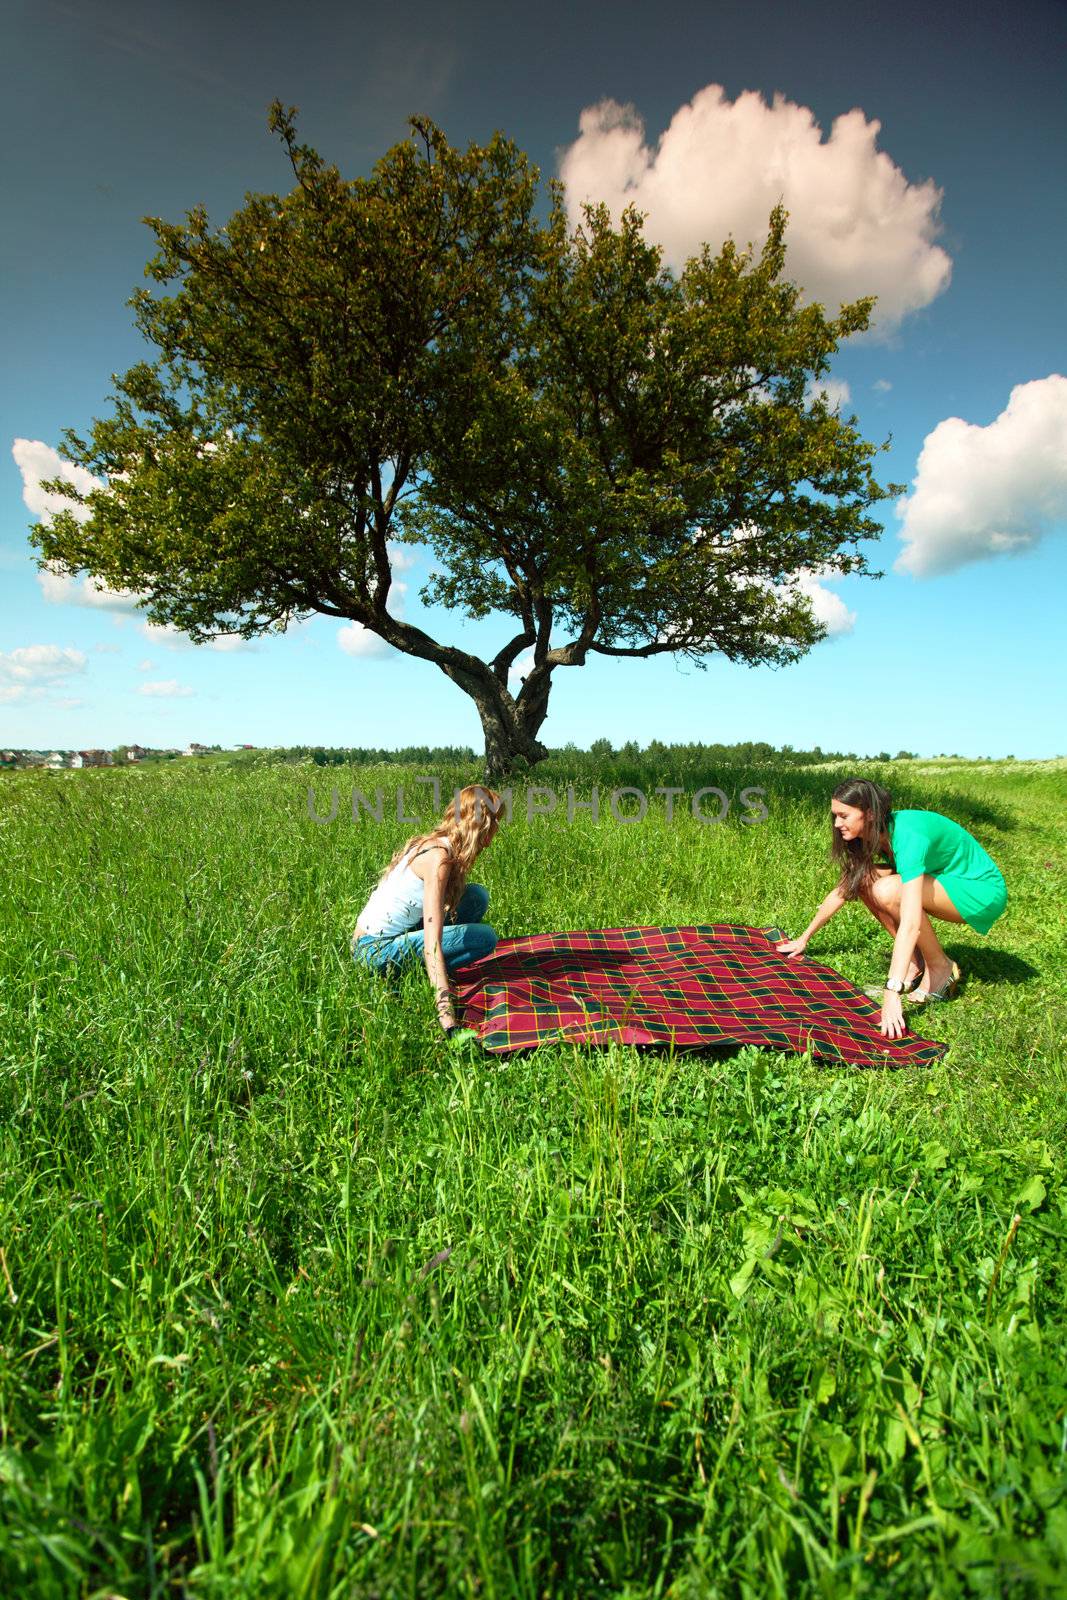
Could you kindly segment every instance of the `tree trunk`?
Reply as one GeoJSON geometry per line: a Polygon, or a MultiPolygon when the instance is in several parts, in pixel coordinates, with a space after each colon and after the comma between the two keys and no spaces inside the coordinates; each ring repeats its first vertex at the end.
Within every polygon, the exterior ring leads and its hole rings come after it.
{"type": "Polygon", "coordinates": [[[536,738],[547,716],[553,666],[543,663],[531,669],[518,696],[513,696],[490,664],[456,649],[442,646],[414,627],[387,617],[385,627],[373,629],[402,652],[434,663],[451,681],[474,701],[481,719],[485,740],[485,777],[491,782],[534,765],[547,757],[548,749],[536,738]]]}
{"type": "Polygon", "coordinates": [[[548,755],[547,747],[536,737],[547,714],[547,693],[536,703],[524,707],[514,701],[506,691],[496,693],[486,692],[480,688],[471,692],[479,712],[485,740],[485,776],[488,781],[495,782],[518,770],[534,766],[548,755]]]}

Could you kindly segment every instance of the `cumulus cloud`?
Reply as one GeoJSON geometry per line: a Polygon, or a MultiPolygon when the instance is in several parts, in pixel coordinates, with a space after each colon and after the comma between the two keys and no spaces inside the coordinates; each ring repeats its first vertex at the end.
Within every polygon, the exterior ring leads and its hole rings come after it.
{"type": "Polygon", "coordinates": [[[154,624],[146,621],[140,625],[139,631],[149,643],[173,650],[182,650],[207,649],[224,653],[246,647],[249,643],[239,635],[224,635],[213,639],[200,646],[194,644],[187,634],[170,624],[154,624]]]}
{"type": "MultiPolygon", "coordinates": [[[[761,590],[772,596],[777,603],[787,604],[800,599],[808,603],[815,621],[825,629],[824,640],[852,633],[857,614],[849,609],[839,595],[819,580],[835,575],[826,569],[801,568],[787,580],[779,582],[758,574],[733,573],[730,580],[739,591],[761,590]]],[[[733,531],[735,540],[758,536],[759,530],[754,524],[743,524],[733,531]]],[[[687,630],[668,628],[656,636],[660,642],[668,640],[687,630]]]]}
{"type": "Polygon", "coordinates": [[[72,484],[83,494],[106,485],[84,468],[64,460],[53,448],[41,441],[18,438],[13,441],[12,454],[22,476],[24,503],[35,517],[48,521],[60,510],[70,510],[81,519],[87,514],[74,503],[55,493],[40,488],[41,480],[59,479],[72,484]]]}
{"type": "MultiPolygon", "coordinates": [[[[383,658],[395,653],[391,645],[360,623],[354,621],[346,624],[338,630],[337,641],[340,648],[345,654],[361,659],[383,658]]],[[[403,581],[393,581],[389,596],[389,609],[398,619],[402,617],[407,586],[403,581]]]]}
{"type": "MultiPolygon", "coordinates": [[[[790,580],[777,584],[766,578],[738,575],[734,581],[742,588],[752,586],[763,587],[785,602],[800,596],[808,602],[815,620],[824,627],[826,639],[852,633],[856,620],[856,613],[850,610],[838,594],[819,580],[829,574],[823,569],[801,568],[790,580]]],[[[751,530],[747,527],[736,531],[743,535],[751,530]]]]}
{"type": "Polygon", "coordinates": [[[805,403],[809,405],[816,396],[821,396],[830,412],[840,412],[851,400],[850,385],[844,380],[830,378],[809,384],[805,392],[805,403]]]}
{"type": "Polygon", "coordinates": [[[802,286],[806,296],[835,310],[839,303],[870,294],[878,295],[876,316],[879,327],[889,329],[909,313],[928,304],[948,285],[952,260],[936,242],[941,192],[931,180],[913,185],[876,142],[881,125],[856,108],[836,118],[826,139],[811,110],[777,95],[769,105],[759,93],[747,91],[731,102],[720,85],[710,84],[677,111],[658,143],[650,146],[638,111],[608,99],[581,112],[578,139],[565,151],[560,168],[572,221],[579,221],[582,201],[604,201],[616,218],[629,203],[647,214],[647,232],[663,246],[667,261],[677,269],[707,241],[715,251],[729,235],[741,246],[764,241],[770,210],[781,201],[789,211],[787,274],[802,286]]]}
{"type": "Polygon", "coordinates": [[[139,686],[138,692],[145,696],[166,698],[191,696],[196,692],[193,688],[180,684],[176,679],[145,682],[139,686]]]}
{"type": "Polygon", "coordinates": [[[21,647],[8,652],[0,652],[0,703],[11,704],[30,699],[39,699],[49,690],[62,684],[69,676],[84,673],[87,665],[87,656],[75,648],[41,644],[21,647]]]}
{"type": "Polygon", "coordinates": [[[924,440],[911,493],[896,503],[905,547],[894,567],[919,578],[949,572],[975,560],[1030,549],[1057,524],[1067,523],[1067,377],[1055,374],[1014,387],[1005,410],[985,427],[953,417],[940,422],[924,440]]]}
{"type": "Polygon", "coordinates": [[[883,378],[878,378],[874,383],[872,387],[877,393],[887,393],[891,391],[893,386],[891,382],[883,378]]]}
{"type": "MultiPolygon", "coordinates": [[[[13,455],[23,478],[23,497],[27,506],[36,516],[48,522],[59,509],[72,510],[76,516],[83,517],[85,512],[58,494],[43,492],[38,480],[59,478],[72,483],[83,492],[105,485],[85,469],[64,461],[54,449],[41,441],[18,439],[13,443],[13,455]]],[[[136,612],[147,593],[125,589],[111,589],[90,576],[74,576],[46,567],[36,573],[44,598],[48,603],[78,605],[124,614],[136,612]]],[[[144,623],[141,630],[151,640],[176,649],[192,643],[176,629],[144,623]]],[[[227,636],[211,642],[211,648],[222,651],[239,649],[247,642],[236,636],[227,636]]]]}
{"type": "Polygon", "coordinates": [[[399,541],[388,541],[387,548],[391,567],[394,572],[408,571],[417,565],[421,554],[425,552],[426,547],[418,544],[410,544],[399,541]]]}
{"type": "Polygon", "coordinates": [[[518,656],[508,672],[508,687],[513,696],[521,690],[523,678],[529,673],[534,664],[534,648],[530,647],[518,656]]]}
{"type": "Polygon", "coordinates": [[[116,590],[108,588],[89,576],[79,577],[61,573],[45,567],[36,573],[44,598],[48,603],[80,605],[122,613],[136,611],[141,597],[138,592],[124,589],[116,590]]]}
{"type": "Polygon", "coordinates": [[[358,622],[350,622],[338,629],[337,640],[339,647],[345,654],[362,659],[371,659],[384,657],[394,653],[392,647],[387,642],[358,622]]]}
{"type": "Polygon", "coordinates": [[[857,615],[847,607],[839,595],[819,582],[816,574],[805,569],[799,574],[793,587],[810,602],[815,620],[825,627],[828,639],[853,632],[857,615]]]}
{"type": "Polygon", "coordinates": [[[76,648],[41,644],[17,648],[10,652],[0,652],[0,680],[24,684],[51,683],[77,673],[85,672],[87,656],[76,648]]]}
{"type": "MultiPolygon", "coordinates": [[[[58,511],[66,510],[82,521],[86,515],[86,511],[59,494],[41,489],[41,480],[57,479],[73,484],[82,494],[106,485],[84,468],[64,460],[55,449],[42,441],[19,438],[13,441],[12,454],[23,480],[23,501],[36,518],[48,523],[58,511]]],[[[44,599],[51,603],[64,603],[127,612],[136,608],[140,596],[131,590],[112,590],[88,577],[76,577],[46,568],[37,572],[44,599]]]]}

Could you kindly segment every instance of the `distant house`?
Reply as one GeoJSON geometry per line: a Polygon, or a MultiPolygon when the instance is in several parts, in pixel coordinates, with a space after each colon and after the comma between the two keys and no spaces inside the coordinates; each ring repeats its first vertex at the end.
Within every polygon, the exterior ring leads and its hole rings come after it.
{"type": "Polygon", "coordinates": [[[0,768],[12,768],[18,765],[19,760],[17,752],[10,750],[4,750],[0,752],[0,768]]]}
{"type": "Polygon", "coordinates": [[[137,762],[143,760],[148,754],[147,748],[134,744],[127,747],[126,758],[128,762],[137,762]]]}
{"type": "Polygon", "coordinates": [[[79,751],[82,766],[89,767],[104,767],[114,765],[114,756],[110,750],[94,749],[79,751]]]}
{"type": "Polygon", "coordinates": [[[197,742],[191,742],[182,753],[187,756],[202,756],[209,753],[209,747],[197,742]]]}
{"type": "Polygon", "coordinates": [[[60,769],[64,767],[66,763],[66,758],[62,752],[54,751],[46,758],[44,765],[51,769],[60,769]]]}
{"type": "Polygon", "coordinates": [[[85,763],[83,754],[78,751],[74,751],[69,758],[69,767],[81,769],[85,763]]]}

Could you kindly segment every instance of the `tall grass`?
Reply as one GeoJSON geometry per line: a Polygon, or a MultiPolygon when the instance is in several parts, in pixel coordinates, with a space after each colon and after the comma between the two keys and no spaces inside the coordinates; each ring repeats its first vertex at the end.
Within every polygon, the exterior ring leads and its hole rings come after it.
{"type": "MultiPolygon", "coordinates": [[[[407,827],[350,820],[350,782],[394,792],[403,770],[178,769],[15,775],[0,782],[0,842],[6,882],[0,909],[0,1592],[39,1596],[814,1596],[1052,1596],[1067,1593],[1067,1249],[1063,773],[1002,767],[890,774],[901,800],[945,810],[976,830],[1006,871],[1012,904],[987,941],[952,928],[946,942],[969,976],[964,997],[921,1021],[952,1048],[933,1072],[859,1073],[753,1050],[725,1057],[560,1047],[505,1060],[447,1047],[418,973],[393,989],[352,968],[346,939],[368,886],[407,827]],[[308,816],[308,787],[325,815],[334,781],[342,803],[328,826],[308,816]]],[[[832,772],[667,770],[610,762],[578,779],[561,758],[534,777],[587,798],[591,783],[765,788],[768,821],[704,826],[656,801],[641,824],[517,815],[480,863],[498,930],[730,920],[800,929],[827,884],[825,808],[832,772]]],[[[849,908],[812,951],[860,982],[885,974],[889,945],[872,920],[849,908]]]]}

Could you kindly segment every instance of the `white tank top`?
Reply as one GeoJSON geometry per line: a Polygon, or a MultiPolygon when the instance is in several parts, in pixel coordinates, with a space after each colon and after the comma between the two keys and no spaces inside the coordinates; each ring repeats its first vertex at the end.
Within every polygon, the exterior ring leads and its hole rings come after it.
{"type": "Polygon", "coordinates": [[[359,916],[357,925],[366,934],[388,937],[394,937],[422,926],[424,911],[424,883],[414,872],[410,864],[415,855],[430,847],[424,846],[422,850],[407,854],[375,888],[359,916]]]}

